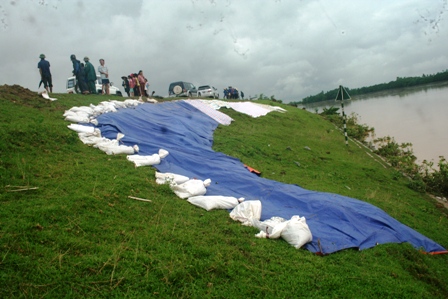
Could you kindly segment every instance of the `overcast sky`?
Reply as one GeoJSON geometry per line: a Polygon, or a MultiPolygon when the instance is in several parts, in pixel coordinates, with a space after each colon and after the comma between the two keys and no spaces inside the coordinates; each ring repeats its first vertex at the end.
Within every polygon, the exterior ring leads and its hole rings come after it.
{"type": "Polygon", "coordinates": [[[65,92],[66,79],[71,75],[72,67],[69,56],[74,53],[79,60],[88,55],[96,69],[100,58],[104,58],[112,81],[121,88],[121,76],[143,70],[157,96],[167,96],[169,83],[176,81],[187,81],[197,85],[214,85],[223,94],[222,89],[230,85],[244,91],[246,97],[264,94],[287,102],[300,100],[304,97],[336,88],[341,84],[350,88],[354,88],[392,81],[397,77],[418,76],[446,70],[448,65],[448,0],[269,0],[94,0],[0,0],[0,84],[18,84],[37,92],[40,78],[37,66],[39,54],[44,53],[50,62],[55,92],[65,92]]]}

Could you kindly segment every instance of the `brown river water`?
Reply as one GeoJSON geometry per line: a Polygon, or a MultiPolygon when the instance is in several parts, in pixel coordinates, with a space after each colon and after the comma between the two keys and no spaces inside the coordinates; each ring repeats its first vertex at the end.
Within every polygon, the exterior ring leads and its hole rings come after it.
{"type": "MultiPolygon", "coordinates": [[[[354,112],[358,117],[359,123],[375,128],[375,138],[388,136],[393,137],[397,143],[412,143],[412,147],[418,163],[424,160],[439,162],[439,156],[443,156],[448,159],[448,82],[441,83],[403,89],[395,91],[389,91],[356,97],[344,102],[344,110],[347,116],[354,112]]],[[[304,105],[307,110],[314,112],[317,108],[320,113],[324,107],[341,107],[340,102],[329,101],[304,105]]]]}

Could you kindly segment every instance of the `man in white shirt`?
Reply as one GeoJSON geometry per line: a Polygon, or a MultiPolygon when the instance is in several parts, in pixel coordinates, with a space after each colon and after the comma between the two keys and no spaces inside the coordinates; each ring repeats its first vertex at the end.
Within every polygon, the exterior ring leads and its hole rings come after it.
{"type": "Polygon", "coordinates": [[[100,62],[100,66],[98,67],[98,71],[100,74],[102,85],[102,94],[106,94],[109,95],[109,90],[110,82],[108,77],[109,77],[108,73],[108,69],[105,65],[105,63],[104,59],[100,59],[99,62],[100,62]]]}

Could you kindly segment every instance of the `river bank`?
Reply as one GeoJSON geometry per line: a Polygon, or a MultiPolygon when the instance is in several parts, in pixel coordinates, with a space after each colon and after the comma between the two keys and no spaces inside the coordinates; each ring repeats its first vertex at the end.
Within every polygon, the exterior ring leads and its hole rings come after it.
{"type": "MultiPolygon", "coordinates": [[[[344,110],[347,115],[354,113],[358,116],[359,122],[374,128],[376,138],[388,136],[392,137],[399,143],[412,143],[412,147],[419,163],[424,160],[438,162],[440,156],[448,157],[448,138],[446,138],[446,131],[448,124],[446,98],[448,98],[448,82],[432,84],[396,90],[380,92],[354,97],[348,101],[344,101],[344,110]]],[[[321,112],[323,108],[334,107],[340,107],[340,102],[328,101],[299,106],[313,112],[321,112]]]]}

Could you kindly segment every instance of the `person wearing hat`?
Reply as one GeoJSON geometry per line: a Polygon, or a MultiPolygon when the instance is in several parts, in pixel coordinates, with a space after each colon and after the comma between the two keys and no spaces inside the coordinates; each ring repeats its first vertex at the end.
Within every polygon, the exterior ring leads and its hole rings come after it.
{"type": "Polygon", "coordinates": [[[97,79],[95,70],[93,66],[89,61],[89,59],[88,57],[84,57],[85,65],[84,69],[85,77],[87,81],[87,85],[90,93],[92,94],[96,94],[95,82],[96,80],[97,79]]]}
{"type": "MultiPolygon", "coordinates": [[[[43,83],[44,87],[47,91],[47,93],[52,92],[52,86],[53,88],[52,82],[52,78],[50,70],[50,63],[44,59],[46,58],[44,54],[40,54],[39,58],[41,59],[39,63],[38,64],[38,68],[40,73],[41,79],[41,83],[43,83]]],[[[40,83],[39,86],[40,88],[40,83]]]]}

